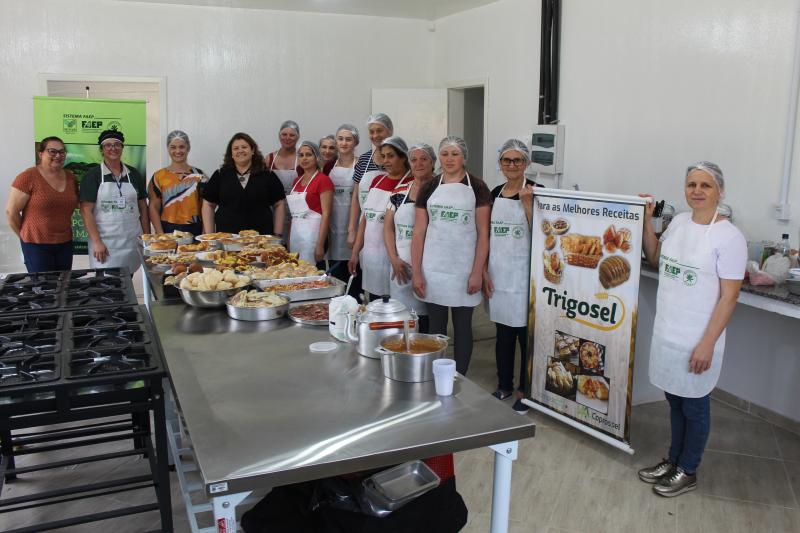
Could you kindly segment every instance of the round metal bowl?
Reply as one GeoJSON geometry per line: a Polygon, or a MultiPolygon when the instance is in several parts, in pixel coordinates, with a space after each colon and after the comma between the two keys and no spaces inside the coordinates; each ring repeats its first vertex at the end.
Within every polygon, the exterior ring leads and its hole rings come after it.
{"type": "Polygon", "coordinates": [[[252,321],[264,321],[277,319],[286,316],[289,308],[289,300],[286,303],[278,306],[266,307],[238,307],[226,302],[226,306],[228,315],[235,320],[252,321]]]}
{"type": "Polygon", "coordinates": [[[228,299],[241,290],[247,289],[247,287],[239,287],[223,290],[205,291],[180,288],[178,290],[183,300],[187,305],[204,308],[217,308],[225,306],[228,299]]]}
{"type": "Polygon", "coordinates": [[[788,279],[786,282],[789,293],[800,296],[800,279],[788,279]]]}
{"type": "Polygon", "coordinates": [[[410,333],[409,337],[412,342],[416,339],[421,339],[438,341],[441,346],[437,351],[414,354],[392,351],[385,346],[405,340],[403,334],[389,336],[381,340],[380,346],[374,350],[381,355],[381,364],[384,376],[397,381],[408,382],[424,382],[433,380],[432,362],[437,359],[444,358],[446,349],[448,345],[448,337],[443,335],[436,335],[416,333],[410,333]]]}
{"type": "Polygon", "coordinates": [[[242,250],[244,246],[241,242],[224,242],[220,241],[220,245],[221,245],[223,250],[226,251],[238,252],[242,250]]]}

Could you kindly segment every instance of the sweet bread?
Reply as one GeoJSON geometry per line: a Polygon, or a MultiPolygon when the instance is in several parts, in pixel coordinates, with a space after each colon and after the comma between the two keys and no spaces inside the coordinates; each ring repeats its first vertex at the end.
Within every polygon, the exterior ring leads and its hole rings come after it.
{"type": "Polygon", "coordinates": [[[630,276],[631,267],[627,260],[621,256],[614,256],[604,259],[599,268],[599,281],[605,289],[616,287],[626,282],[630,276]]]}
{"type": "Polygon", "coordinates": [[[550,250],[554,248],[556,243],[556,237],[553,235],[548,235],[545,240],[545,249],[550,250]]]}
{"type": "Polygon", "coordinates": [[[543,274],[547,280],[554,284],[559,284],[561,281],[563,273],[563,264],[557,252],[548,253],[544,252],[543,255],[543,274]]]}
{"type": "Polygon", "coordinates": [[[156,251],[175,250],[177,246],[176,241],[172,240],[159,240],[154,242],[150,242],[148,246],[150,250],[156,251]]]}
{"type": "Polygon", "coordinates": [[[208,248],[208,244],[205,242],[198,242],[200,243],[180,245],[177,248],[178,253],[185,253],[206,251],[208,248]]]}
{"type": "Polygon", "coordinates": [[[599,261],[602,256],[602,246],[600,237],[594,236],[588,236],[577,234],[570,234],[561,237],[561,248],[564,253],[566,263],[575,266],[590,268],[596,268],[599,261]]]}

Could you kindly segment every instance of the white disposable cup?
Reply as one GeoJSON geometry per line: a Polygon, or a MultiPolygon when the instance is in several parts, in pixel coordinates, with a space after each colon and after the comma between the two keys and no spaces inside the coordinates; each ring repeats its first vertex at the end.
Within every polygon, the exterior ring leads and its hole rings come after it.
{"type": "Polygon", "coordinates": [[[453,386],[456,370],[455,361],[450,359],[435,359],[432,364],[432,369],[434,376],[435,391],[438,396],[450,396],[453,392],[453,386]]]}

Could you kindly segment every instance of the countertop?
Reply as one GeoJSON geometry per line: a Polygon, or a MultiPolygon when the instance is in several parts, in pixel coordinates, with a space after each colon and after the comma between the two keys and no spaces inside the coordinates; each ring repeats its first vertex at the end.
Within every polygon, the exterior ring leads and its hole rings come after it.
{"type": "Polygon", "coordinates": [[[286,319],[266,322],[242,322],[229,319],[224,310],[203,310],[181,305],[154,304],[150,306],[178,401],[190,433],[197,460],[208,493],[215,495],[293,483],[395,464],[401,462],[533,437],[536,427],[528,417],[521,417],[468,379],[458,376],[452,397],[436,397],[433,383],[401,383],[384,378],[380,361],[359,356],[350,344],[337,343],[334,351],[318,355],[307,350],[310,342],[332,340],[326,327],[301,326],[286,319]]]}

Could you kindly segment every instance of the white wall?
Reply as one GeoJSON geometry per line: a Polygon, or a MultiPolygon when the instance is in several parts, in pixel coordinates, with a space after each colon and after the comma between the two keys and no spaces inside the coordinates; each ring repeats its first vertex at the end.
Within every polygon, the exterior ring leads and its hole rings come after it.
{"type": "Polygon", "coordinates": [[[560,118],[566,126],[565,187],[577,182],[582,189],[609,192],[651,192],[686,211],[681,184],[686,165],[700,158],[718,162],[727,176],[727,201],[733,208],[735,221],[749,239],[778,238],[787,231],[796,246],[800,216],[800,159],[797,155],[790,196],[795,218],[786,226],[771,217],[771,207],[778,199],[794,45],[796,0],[673,0],[669,2],[630,0],[576,0],[563,3],[560,118]]]}
{"type": "Polygon", "coordinates": [[[537,121],[538,101],[540,13],[540,2],[536,0],[501,0],[495,3],[436,20],[434,82],[439,87],[485,84],[486,111],[483,177],[492,185],[500,182],[497,166],[497,150],[508,137],[527,138],[537,121]]]}
{"type": "MultiPolygon", "coordinates": [[[[426,21],[373,17],[129,3],[98,0],[71,2],[44,0],[31,4],[28,0],[4,0],[0,4],[0,99],[5,127],[0,132],[0,200],[4,206],[12,177],[31,164],[33,148],[32,96],[38,93],[38,73],[61,73],[112,76],[165,77],[167,84],[167,129],[183,129],[192,137],[192,162],[210,172],[220,164],[227,141],[238,130],[250,132],[265,151],[277,147],[277,126],[288,117],[300,123],[302,136],[318,139],[346,121],[361,126],[370,112],[372,87],[415,87],[431,85],[433,36],[426,21]]],[[[360,149],[369,148],[366,131],[360,149]]]]}

